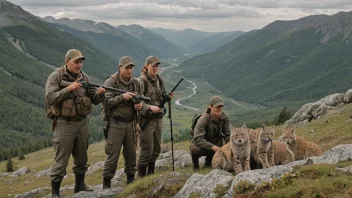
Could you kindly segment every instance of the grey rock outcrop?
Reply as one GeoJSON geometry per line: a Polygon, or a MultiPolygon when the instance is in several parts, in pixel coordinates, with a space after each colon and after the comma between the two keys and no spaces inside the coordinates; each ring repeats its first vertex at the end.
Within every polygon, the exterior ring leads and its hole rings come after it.
{"type": "Polygon", "coordinates": [[[306,164],[306,163],[311,164],[334,164],[341,161],[352,160],[352,144],[347,144],[345,145],[340,145],[333,148],[320,156],[312,157],[307,160],[303,160],[295,161],[291,163],[285,165],[277,166],[266,169],[253,170],[241,173],[235,176],[235,178],[232,182],[231,186],[224,198],[228,198],[233,197],[234,193],[234,188],[238,182],[245,180],[256,185],[258,185],[263,182],[270,182],[275,178],[279,178],[287,174],[292,172],[294,166],[306,164]]]}
{"type": "MultiPolygon", "coordinates": [[[[102,185],[97,185],[92,187],[93,189],[93,191],[87,192],[80,192],[70,196],[66,196],[66,198],[113,198],[121,192],[123,191],[123,188],[118,187],[116,188],[106,189],[102,189],[102,185]]],[[[61,194],[63,191],[70,190],[72,191],[73,190],[73,186],[66,186],[60,189],[61,194]]],[[[43,198],[51,198],[51,195],[48,195],[43,198]]]]}
{"type": "Polygon", "coordinates": [[[32,171],[28,168],[26,167],[22,167],[24,168],[21,168],[18,170],[14,172],[9,176],[11,176],[15,177],[23,175],[32,171]]]}
{"type": "Polygon", "coordinates": [[[352,89],[351,89],[347,91],[344,96],[344,99],[343,99],[345,103],[351,103],[352,101],[352,89]]]}
{"type": "Polygon", "coordinates": [[[216,169],[215,169],[206,175],[203,175],[196,173],[191,176],[183,187],[174,197],[175,198],[181,198],[188,197],[193,193],[197,193],[201,195],[201,197],[207,197],[209,198],[216,197],[216,194],[213,193],[213,189],[218,185],[222,185],[227,188],[229,187],[234,177],[231,173],[224,171],[216,169]]]}
{"type": "MultiPolygon", "coordinates": [[[[184,150],[174,150],[174,158],[175,160],[179,159],[182,155],[187,154],[188,154],[190,153],[184,150]]],[[[159,158],[157,159],[163,159],[170,158],[171,160],[172,156],[172,151],[170,150],[165,153],[160,154],[159,158]]]]}
{"type": "Polygon", "coordinates": [[[352,164],[351,166],[343,168],[336,168],[339,170],[343,170],[341,171],[352,173],[352,164]]]}
{"type": "Polygon", "coordinates": [[[75,194],[71,196],[68,196],[68,198],[113,198],[121,192],[123,191],[123,188],[118,188],[104,189],[104,191],[101,187],[101,185],[98,185],[96,188],[95,186],[93,192],[80,192],[75,194]]]}
{"type": "Polygon", "coordinates": [[[316,102],[310,103],[304,105],[295,113],[291,119],[285,122],[285,126],[289,126],[293,124],[300,123],[309,122],[313,119],[319,118],[320,117],[324,115],[330,110],[344,103],[344,99],[345,95],[343,94],[337,93],[325,97],[320,100],[316,102]]]}
{"type": "Polygon", "coordinates": [[[102,169],[104,165],[104,161],[99,161],[93,165],[89,167],[86,174],[89,175],[96,171],[97,170],[102,169]]]}
{"type": "Polygon", "coordinates": [[[51,167],[45,170],[39,171],[38,174],[37,172],[35,176],[38,177],[46,176],[50,176],[51,168],[51,167]]]}
{"type": "MultiPolygon", "coordinates": [[[[184,168],[189,167],[193,165],[191,156],[189,151],[183,150],[174,150],[174,156],[175,164],[173,164],[177,167],[184,168]]],[[[171,149],[170,151],[161,154],[156,162],[156,168],[171,167],[172,165],[172,153],[171,149]]],[[[205,157],[201,157],[199,160],[199,164],[202,165],[205,163],[205,157]]]]}
{"type": "Polygon", "coordinates": [[[40,188],[32,190],[28,192],[26,192],[22,194],[15,195],[14,198],[30,198],[35,197],[39,194],[44,192],[45,191],[52,189],[48,187],[43,187],[45,188],[40,188]]]}
{"type": "Polygon", "coordinates": [[[9,173],[9,172],[4,173],[0,174],[0,177],[17,177],[25,174],[30,172],[31,170],[26,167],[22,167],[24,168],[21,168],[14,172],[9,173]]]}

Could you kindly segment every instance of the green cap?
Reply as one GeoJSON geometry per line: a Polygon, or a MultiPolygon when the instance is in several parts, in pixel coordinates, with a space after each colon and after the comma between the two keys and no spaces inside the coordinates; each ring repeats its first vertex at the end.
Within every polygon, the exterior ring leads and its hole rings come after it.
{"type": "Polygon", "coordinates": [[[135,65],[132,58],[128,56],[124,56],[120,58],[119,62],[119,66],[126,67],[130,65],[136,66],[135,65]]]}
{"type": "Polygon", "coordinates": [[[158,63],[160,64],[160,61],[158,57],[156,56],[149,56],[146,60],[145,64],[148,65],[146,64],[150,64],[154,65],[158,63]]]}
{"type": "Polygon", "coordinates": [[[72,60],[74,61],[80,58],[83,58],[81,59],[85,60],[85,58],[79,50],[75,49],[71,49],[66,53],[65,60],[72,60]]]}
{"type": "Polygon", "coordinates": [[[220,105],[224,106],[224,100],[219,96],[212,96],[210,99],[209,104],[214,106],[215,107],[220,106],[220,105]]]}

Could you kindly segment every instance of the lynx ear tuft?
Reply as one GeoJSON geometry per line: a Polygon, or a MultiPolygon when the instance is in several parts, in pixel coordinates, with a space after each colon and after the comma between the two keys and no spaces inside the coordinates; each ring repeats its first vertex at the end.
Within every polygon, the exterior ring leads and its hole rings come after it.
{"type": "Polygon", "coordinates": [[[292,134],[295,135],[296,135],[296,128],[293,128],[292,130],[292,134]]]}

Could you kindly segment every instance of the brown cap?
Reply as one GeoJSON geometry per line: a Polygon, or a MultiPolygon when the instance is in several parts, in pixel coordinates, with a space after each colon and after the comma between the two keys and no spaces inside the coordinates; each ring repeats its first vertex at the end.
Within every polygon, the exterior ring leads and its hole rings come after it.
{"type": "Polygon", "coordinates": [[[146,64],[150,64],[154,65],[158,63],[160,64],[160,61],[158,57],[156,56],[149,56],[146,60],[145,64],[148,65],[146,64]]]}
{"type": "Polygon", "coordinates": [[[214,106],[215,107],[220,106],[220,105],[224,106],[224,100],[219,96],[212,96],[210,99],[209,104],[214,106]]]}
{"type": "Polygon", "coordinates": [[[135,65],[132,58],[128,56],[124,56],[120,58],[119,62],[119,66],[126,67],[130,65],[136,66],[135,65]]]}
{"type": "Polygon", "coordinates": [[[65,60],[72,60],[74,61],[80,58],[83,58],[81,59],[85,60],[85,58],[79,50],[75,49],[71,49],[66,53],[65,58],[65,60]]]}

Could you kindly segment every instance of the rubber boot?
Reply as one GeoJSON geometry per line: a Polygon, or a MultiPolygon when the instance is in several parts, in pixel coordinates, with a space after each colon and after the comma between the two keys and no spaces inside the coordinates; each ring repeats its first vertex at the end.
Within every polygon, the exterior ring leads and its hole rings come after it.
{"type": "Polygon", "coordinates": [[[84,181],[85,177],[85,174],[80,174],[78,175],[79,174],[75,175],[75,182],[74,193],[76,193],[82,191],[92,191],[94,190],[86,186],[84,181]]]}

